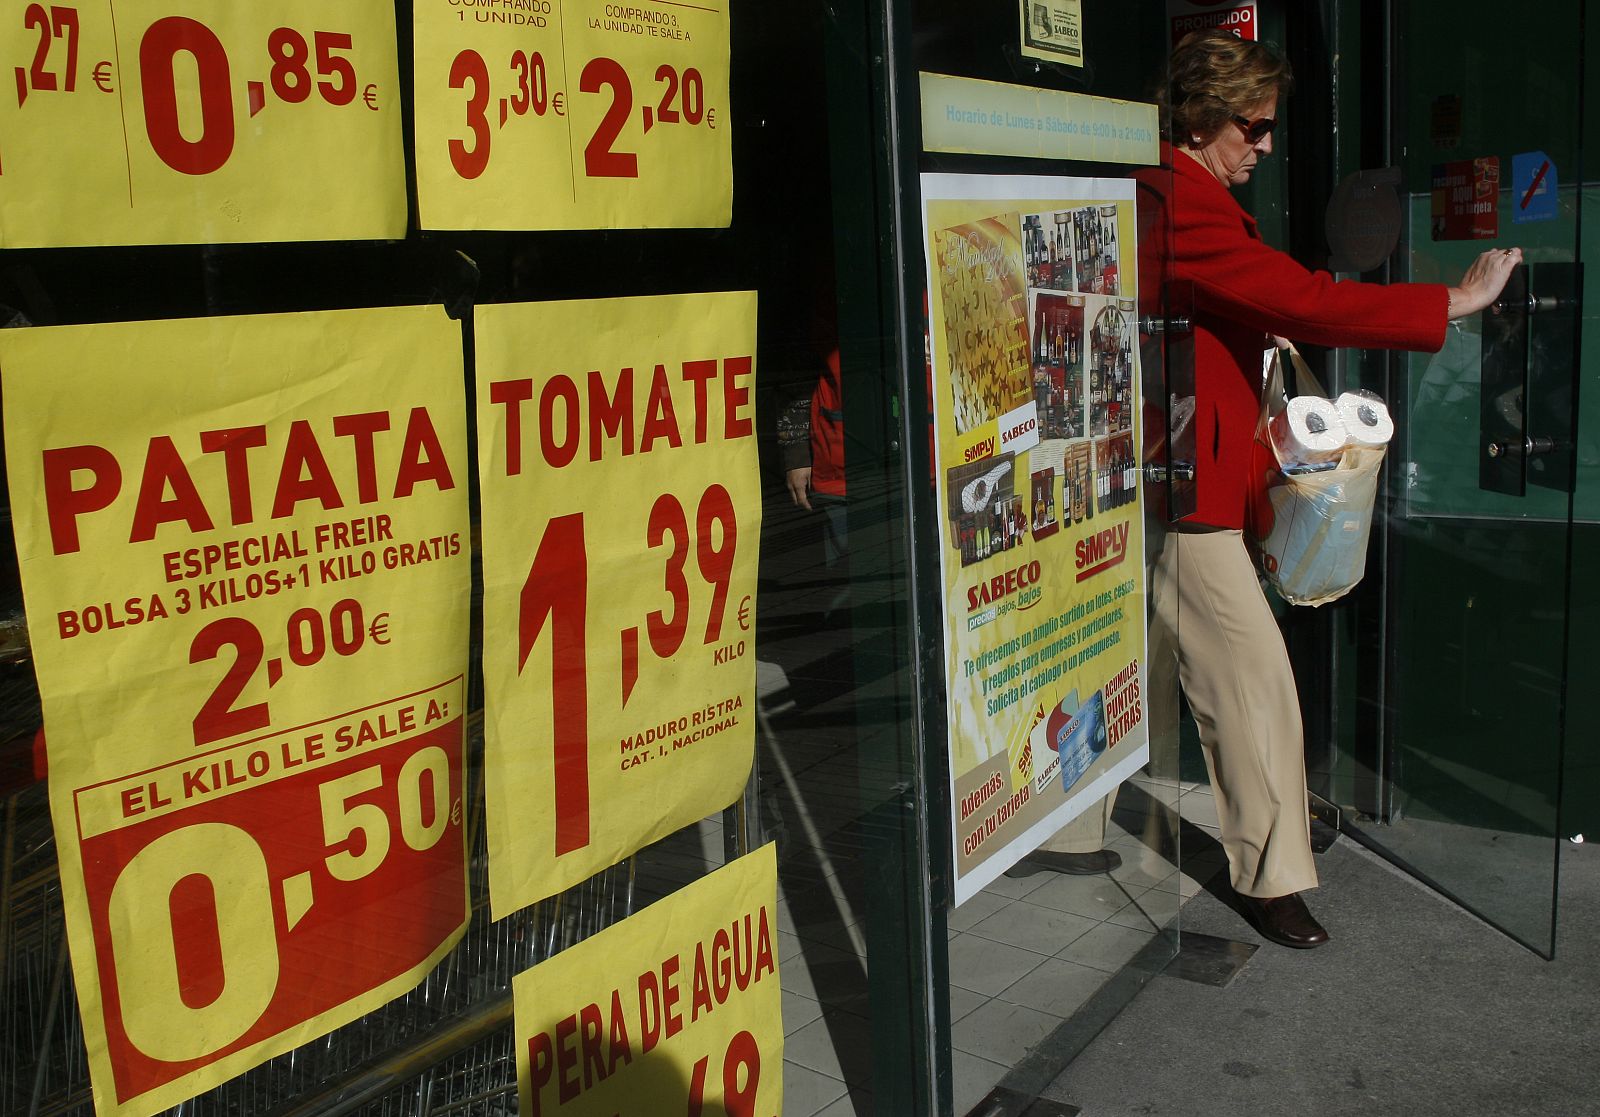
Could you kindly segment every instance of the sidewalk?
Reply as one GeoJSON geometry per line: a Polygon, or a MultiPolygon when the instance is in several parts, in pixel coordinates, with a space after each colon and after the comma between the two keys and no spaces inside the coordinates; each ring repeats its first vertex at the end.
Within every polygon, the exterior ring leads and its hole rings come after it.
{"type": "Polygon", "coordinates": [[[1318,860],[1323,885],[1310,897],[1314,911],[1329,928],[1333,941],[1317,950],[1293,951],[1266,944],[1214,895],[1204,891],[1181,909],[1182,929],[1262,945],[1228,986],[1219,989],[1166,975],[1155,978],[1041,1096],[1078,1107],[1085,1117],[1156,1114],[1201,1117],[1405,1115],[1409,1117],[1583,1117],[1600,1111],[1600,847],[1563,845],[1557,959],[1548,963],[1397,871],[1343,836],[1318,860]]]}

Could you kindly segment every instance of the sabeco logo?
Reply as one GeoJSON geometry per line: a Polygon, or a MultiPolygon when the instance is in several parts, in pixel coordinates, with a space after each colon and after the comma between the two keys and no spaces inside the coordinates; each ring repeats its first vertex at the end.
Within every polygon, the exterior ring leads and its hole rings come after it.
{"type": "Polygon", "coordinates": [[[1005,440],[1013,441],[1037,429],[1037,420],[1031,418],[1012,427],[1004,435],[1005,440]]]}
{"type": "Polygon", "coordinates": [[[968,588],[967,596],[969,613],[983,606],[994,603],[1037,583],[1041,573],[1040,563],[1035,560],[968,588]]]}

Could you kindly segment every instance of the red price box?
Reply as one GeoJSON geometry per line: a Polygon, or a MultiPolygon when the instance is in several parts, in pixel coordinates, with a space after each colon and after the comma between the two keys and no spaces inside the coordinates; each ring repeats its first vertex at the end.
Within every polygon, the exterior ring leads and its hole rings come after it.
{"type": "Polygon", "coordinates": [[[457,679],[432,690],[317,723],[197,754],[191,760],[77,791],[75,798],[107,1039],[119,1102],[126,1102],[203,1067],[241,1055],[264,1042],[320,1034],[304,1025],[372,991],[400,992],[410,975],[433,964],[467,916],[462,837],[462,682],[457,679]]]}
{"type": "Polygon", "coordinates": [[[633,227],[722,227],[730,223],[732,195],[728,10],[724,0],[696,4],[657,0],[621,5],[584,0],[531,0],[484,10],[432,0],[415,6],[416,157],[422,225],[442,229],[531,229],[633,227]]]}
{"type": "Polygon", "coordinates": [[[0,247],[37,247],[379,238],[404,236],[406,209],[393,7],[373,0],[329,6],[309,0],[220,7],[187,0],[117,0],[116,5],[26,4],[5,17],[18,21],[0,37],[0,73],[10,72],[15,89],[0,91],[0,247]]]}

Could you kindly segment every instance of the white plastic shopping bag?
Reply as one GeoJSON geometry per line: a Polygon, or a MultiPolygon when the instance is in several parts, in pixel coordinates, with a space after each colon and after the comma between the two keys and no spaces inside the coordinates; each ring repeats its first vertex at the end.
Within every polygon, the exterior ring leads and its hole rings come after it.
{"type": "Polygon", "coordinates": [[[1268,464],[1259,474],[1265,490],[1253,499],[1250,532],[1257,549],[1263,574],[1285,600],[1298,605],[1322,605],[1345,595],[1362,579],[1385,446],[1347,445],[1335,454],[1305,455],[1318,459],[1308,462],[1290,456],[1285,443],[1314,445],[1323,434],[1320,418],[1328,409],[1300,408],[1296,411],[1313,416],[1309,433],[1302,427],[1300,441],[1283,435],[1288,402],[1284,389],[1283,361],[1292,361],[1299,395],[1322,399],[1327,395],[1293,347],[1273,351],[1268,358],[1267,379],[1257,437],[1257,459],[1268,464]]]}

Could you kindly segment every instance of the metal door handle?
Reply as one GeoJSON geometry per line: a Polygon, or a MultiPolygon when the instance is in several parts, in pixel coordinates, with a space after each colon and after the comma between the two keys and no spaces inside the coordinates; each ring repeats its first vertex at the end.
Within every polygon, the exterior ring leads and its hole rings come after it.
{"type": "Polygon", "coordinates": [[[1571,407],[1575,377],[1581,282],[1581,263],[1545,263],[1519,266],[1511,275],[1501,299],[1490,307],[1481,324],[1479,488],[1521,497],[1531,484],[1571,493],[1575,478],[1575,454],[1565,432],[1571,429],[1571,407]]]}
{"type": "MultiPolygon", "coordinates": [[[[1159,463],[1148,463],[1143,468],[1144,481],[1149,484],[1160,484],[1168,481],[1169,471],[1166,465],[1159,463]]],[[[1193,481],[1195,477],[1195,469],[1193,463],[1183,462],[1174,462],[1171,466],[1170,474],[1173,479],[1183,481],[1193,481]]]]}
{"type": "Polygon", "coordinates": [[[1547,437],[1525,437],[1522,446],[1509,442],[1491,441],[1485,449],[1490,458],[1497,458],[1519,454],[1529,457],[1553,453],[1557,445],[1554,439],[1547,437]]]}
{"type": "Polygon", "coordinates": [[[1146,316],[1139,318],[1139,331],[1146,336],[1156,336],[1165,333],[1185,334],[1192,332],[1192,320],[1186,315],[1177,315],[1170,317],[1146,316]]]}
{"type": "MultiPolygon", "coordinates": [[[[1530,293],[1526,298],[1525,309],[1527,314],[1546,313],[1571,309],[1575,304],[1574,300],[1557,295],[1549,295],[1537,296],[1530,293]]],[[[1514,305],[1504,297],[1490,306],[1490,313],[1497,316],[1510,313],[1514,305]]]]}

